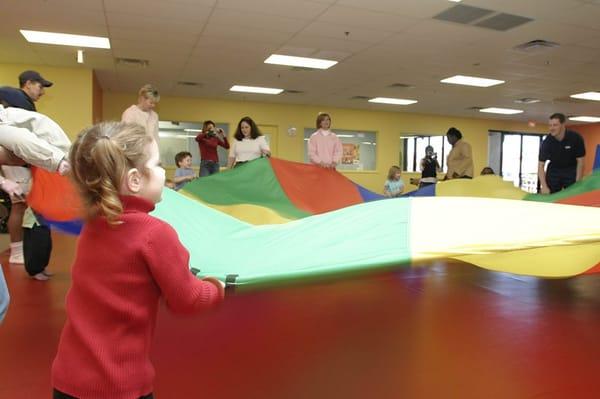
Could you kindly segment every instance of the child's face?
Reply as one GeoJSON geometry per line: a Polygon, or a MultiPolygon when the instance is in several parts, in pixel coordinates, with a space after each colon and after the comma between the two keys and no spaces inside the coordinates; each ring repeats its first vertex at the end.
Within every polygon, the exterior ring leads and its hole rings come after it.
{"type": "Polygon", "coordinates": [[[190,169],[192,165],[192,158],[191,156],[187,156],[182,160],[180,161],[179,166],[181,168],[190,169]]]}
{"type": "Polygon", "coordinates": [[[141,187],[139,192],[137,195],[146,199],[154,203],[160,202],[163,188],[165,183],[165,170],[160,165],[160,161],[158,145],[154,140],[149,145],[149,149],[150,157],[145,165],[146,169],[145,173],[142,173],[141,182],[141,187]]]}
{"type": "Polygon", "coordinates": [[[325,130],[327,130],[329,129],[331,125],[331,121],[329,117],[325,117],[320,123],[320,127],[325,130]]]}
{"type": "Polygon", "coordinates": [[[396,171],[394,176],[396,180],[399,180],[401,177],[401,173],[400,171],[396,171]]]}

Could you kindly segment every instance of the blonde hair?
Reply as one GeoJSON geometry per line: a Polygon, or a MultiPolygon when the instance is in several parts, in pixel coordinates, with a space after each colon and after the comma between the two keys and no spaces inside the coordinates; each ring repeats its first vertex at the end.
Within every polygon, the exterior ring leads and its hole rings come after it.
{"type": "Polygon", "coordinates": [[[401,168],[395,165],[393,166],[391,166],[388,172],[388,180],[394,180],[395,178],[395,174],[399,172],[400,174],[401,172],[401,168]]]}
{"type": "Polygon", "coordinates": [[[147,173],[145,165],[149,157],[146,148],[153,140],[141,125],[118,122],[104,122],[83,130],[78,136],[70,151],[69,160],[72,166],[72,179],[80,193],[89,218],[99,215],[105,216],[110,224],[118,224],[117,219],[123,211],[123,207],[119,197],[119,190],[128,171],[133,168],[137,168],[143,173],[147,173]]]}
{"type": "Polygon", "coordinates": [[[148,99],[152,99],[156,102],[160,102],[160,95],[157,89],[151,85],[147,84],[141,87],[138,93],[138,97],[143,97],[148,99]]]}

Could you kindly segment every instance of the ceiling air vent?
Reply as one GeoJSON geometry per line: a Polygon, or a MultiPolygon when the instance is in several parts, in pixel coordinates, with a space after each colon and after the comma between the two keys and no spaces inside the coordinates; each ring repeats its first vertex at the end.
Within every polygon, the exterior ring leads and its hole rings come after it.
{"type": "Polygon", "coordinates": [[[532,18],[524,17],[516,15],[504,13],[500,13],[477,23],[474,25],[480,27],[487,28],[499,31],[506,31],[534,20],[532,18]]]}
{"type": "Polygon", "coordinates": [[[414,88],[414,86],[409,84],[399,83],[394,83],[388,86],[390,88],[414,88]]]}
{"type": "Polygon", "coordinates": [[[188,81],[178,81],[177,84],[181,86],[202,86],[202,84],[198,82],[188,81]]]}
{"type": "Polygon", "coordinates": [[[544,40],[540,39],[536,39],[516,46],[514,49],[525,52],[530,53],[543,51],[560,46],[558,43],[544,40]]]}
{"type": "Polygon", "coordinates": [[[484,107],[477,106],[474,106],[466,108],[468,110],[478,111],[484,108],[484,107]]]}
{"type": "Polygon", "coordinates": [[[495,13],[493,12],[495,11],[471,6],[463,5],[457,5],[444,11],[433,17],[435,19],[452,22],[464,24],[469,24],[478,20],[485,16],[495,13]]]}
{"type": "Polygon", "coordinates": [[[149,61],[147,60],[131,58],[116,58],[116,63],[119,65],[129,67],[133,67],[144,68],[149,66],[149,61]]]}
{"type": "Polygon", "coordinates": [[[285,89],[283,93],[286,94],[303,94],[304,92],[304,91],[289,89],[285,89]]]}
{"type": "Polygon", "coordinates": [[[531,104],[541,102],[541,100],[536,98],[520,98],[522,99],[518,99],[514,100],[515,103],[524,104],[531,104]]]}
{"type": "Polygon", "coordinates": [[[434,16],[433,19],[490,29],[500,31],[506,31],[534,20],[530,18],[496,11],[482,8],[459,4],[444,11],[434,16]]]}

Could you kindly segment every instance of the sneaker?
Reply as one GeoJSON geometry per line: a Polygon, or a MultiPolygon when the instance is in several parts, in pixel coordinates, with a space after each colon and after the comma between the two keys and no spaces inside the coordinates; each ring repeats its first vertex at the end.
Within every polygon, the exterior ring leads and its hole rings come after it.
{"type": "Polygon", "coordinates": [[[12,252],[9,258],[9,263],[14,264],[24,264],[24,257],[22,253],[18,253],[12,254],[12,252]]]}
{"type": "Polygon", "coordinates": [[[50,279],[51,278],[42,272],[40,272],[30,277],[32,278],[39,281],[46,281],[50,279]]]}

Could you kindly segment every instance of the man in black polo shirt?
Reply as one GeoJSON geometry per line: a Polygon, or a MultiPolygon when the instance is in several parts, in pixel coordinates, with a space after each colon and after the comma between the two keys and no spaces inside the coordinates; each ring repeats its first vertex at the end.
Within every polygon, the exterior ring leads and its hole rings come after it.
{"type": "MultiPolygon", "coordinates": [[[[38,72],[29,70],[19,74],[19,81],[20,89],[10,93],[11,99],[11,106],[24,109],[30,111],[37,111],[34,103],[45,93],[45,88],[53,86],[53,83],[44,79],[38,72]]],[[[10,88],[0,88],[1,90],[10,88]]]]}
{"type": "Polygon", "coordinates": [[[539,154],[538,175],[540,181],[542,194],[554,193],[566,188],[582,178],[583,166],[585,154],[585,147],[583,139],[578,133],[565,128],[565,116],[560,113],[556,113],[550,116],[549,125],[549,134],[542,143],[539,154]],[[550,161],[546,172],[544,168],[546,161],[550,161]]]}

